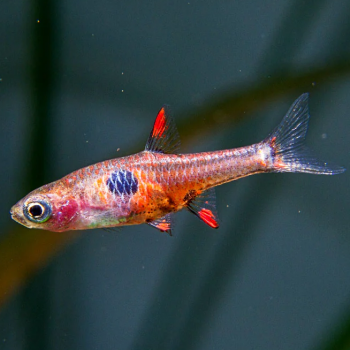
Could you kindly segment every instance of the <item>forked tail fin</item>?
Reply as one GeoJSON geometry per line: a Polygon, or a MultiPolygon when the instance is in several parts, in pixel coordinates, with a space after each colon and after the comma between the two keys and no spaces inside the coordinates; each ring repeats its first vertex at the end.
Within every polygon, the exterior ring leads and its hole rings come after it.
{"type": "Polygon", "coordinates": [[[331,175],[341,173],[346,170],[341,167],[331,165],[317,159],[312,153],[304,144],[307,131],[309,118],[308,105],[308,93],[303,93],[292,105],[280,124],[263,142],[269,143],[272,149],[274,160],[273,172],[296,172],[331,175]]]}

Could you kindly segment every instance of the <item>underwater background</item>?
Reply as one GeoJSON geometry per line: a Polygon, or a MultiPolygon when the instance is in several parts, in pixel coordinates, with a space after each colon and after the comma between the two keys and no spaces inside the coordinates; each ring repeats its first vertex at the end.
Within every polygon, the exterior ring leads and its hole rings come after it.
{"type": "Polygon", "coordinates": [[[350,349],[350,204],[349,200],[350,55],[350,2],[345,0],[217,1],[101,1],[3,0],[0,4],[0,102],[1,109],[0,148],[0,350],[139,349],[303,349],[307,350],[350,349]],[[10,207],[33,189],[87,165],[143,150],[157,112],[165,102],[170,105],[181,137],[181,152],[186,153],[238,147],[261,141],[279,123],[293,101],[304,92],[310,92],[310,125],[306,143],[322,158],[349,169],[339,176],[317,176],[305,174],[265,174],[249,177],[217,188],[217,206],[221,222],[220,230],[212,230],[186,211],[176,214],[173,238],[146,225],[126,227],[112,233],[101,230],[61,233],[25,229],[10,219],[10,207]]]}

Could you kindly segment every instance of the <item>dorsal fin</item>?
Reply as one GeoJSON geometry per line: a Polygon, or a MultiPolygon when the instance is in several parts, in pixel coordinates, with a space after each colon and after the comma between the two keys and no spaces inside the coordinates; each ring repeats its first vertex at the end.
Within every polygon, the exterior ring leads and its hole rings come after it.
{"type": "Polygon", "coordinates": [[[215,188],[210,189],[205,191],[189,200],[187,206],[188,210],[194,214],[205,223],[209,226],[215,229],[219,227],[219,221],[217,212],[216,207],[216,201],[215,188]]]}
{"type": "Polygon", "coordinates": [[[172,231],[171,233],[172,225],[172,216],[170,213],[156,220],[147,223],[149,224],[149,225],[154,227],[161,231],[161,232],[165,232],[172,236],[172,231]]]}
{"type": "Polygon", "coordinates": [[[178,132],[175,124],[170,116],[169,112],[169,108],[167,106],[163,106],[161,110],[159,111],[153,126],[153,128],[147,141],[145,149],[146,151],[164,153],[177,153],[180,144],[178,132]]]}

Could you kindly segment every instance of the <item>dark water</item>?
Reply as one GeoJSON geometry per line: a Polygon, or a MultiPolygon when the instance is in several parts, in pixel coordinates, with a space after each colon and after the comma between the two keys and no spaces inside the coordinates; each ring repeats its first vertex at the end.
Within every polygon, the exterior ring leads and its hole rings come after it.
{"type": "Polygon", "coordinates": [[[350,5],[347,1],[194,1],[174,2],[55,1],[33,0],[0,3],[1,43],[0,47],[1,163],[1,184],[0,219],[2,226],[0,245],[0,349],[7,349],[280,349],[347,349],[350,336],[350,296],[349,173],[333,177],[298,174],[272,174],[255,176],[217,188],[217,204],[222,226],[218,231],[212,230],[188,213],[177,213],[173,238],[146,226],[126,227],[115,234],[97,230],[83,233],[68,243],[68,235],[28,231],[11,221],[8,212],[13,204],[31,190],[88,164],[142,150],[157,112],[164,103],[170,104],[182,138],[182,152],[205,151],[241,146],[260,141],[281,119],[294,99],[304,92],[310,92],[311,122],[307,142],[324,158],[349,169],[350,5]]]}

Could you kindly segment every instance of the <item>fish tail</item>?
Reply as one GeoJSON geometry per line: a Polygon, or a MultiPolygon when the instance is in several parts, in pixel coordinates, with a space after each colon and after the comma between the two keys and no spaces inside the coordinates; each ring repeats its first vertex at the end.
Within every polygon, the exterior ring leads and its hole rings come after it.
{"type": "Polygon", "coordinates": [[[345,168],[337,166],[331,165],[316,158],[310,150],[306,147],[304,143],[307,131],[309,119],[308,102],[308,93],[303,93],[292,105],[280,124],[263,142],[269,144],[272,150],[273,164],[271,171],[276,172],[294,172],[318,174],[331,175],[338,174],[344,172],[345,168]]]}

